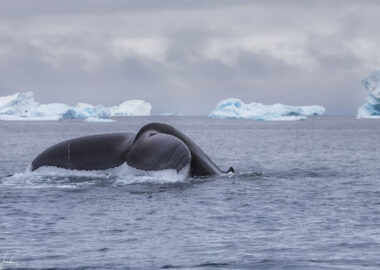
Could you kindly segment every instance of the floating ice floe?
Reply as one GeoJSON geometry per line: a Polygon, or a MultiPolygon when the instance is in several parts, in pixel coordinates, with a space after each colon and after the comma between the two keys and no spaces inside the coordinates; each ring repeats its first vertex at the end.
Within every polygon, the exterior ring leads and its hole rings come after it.
{"type": "Polygon", "coordinates": [[[280,104],[266,105],[259,103],[254,103],[246,104],[238,98],[230,98],[221,101],[217,104],[214,110],[209,114],[209,118],[216,119],[247,119],[267,121],[277,121],[284,120],[282,121],[301,120],[306,119],[306,116],[317,115],[325,115],[325,108],[317,105],[305,106],[291,106],[280,104]]]}
{"type": "Polygon", "coordinates": [[[150,115],[151,109],[152,108],[151,104],[142,100],[132,100],[126,101],[117,106],[115,106],[108,108],[101,105],[94,106],[90,104],[83,103],[79,103],[74,106],[70,106],[66,104],[58,103],[40,104],[34,100],[33,92],[27,92],[25,93],[18,93],[8,96],[0,97],[0,120],[13,121],[17,121],[30,120],[34,121],[49,120],[74,119],[84,119],[88,122],[114,122],[110,118],[115,116],[125,116],[150,115]]]}
{"type": "Polygon", "coordinates": [[[358,110],[357,118],[380,118],[380,70],[376,70],[368,77],[363,80],[362,83],[364,86],[369,92],[369,94],[366,99],[366,103],[361,106],[358,110]]]}

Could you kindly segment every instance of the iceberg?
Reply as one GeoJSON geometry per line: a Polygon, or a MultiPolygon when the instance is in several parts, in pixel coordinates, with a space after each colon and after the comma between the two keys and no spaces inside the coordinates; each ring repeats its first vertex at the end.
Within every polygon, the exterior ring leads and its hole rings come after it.
{"type": "Polygon", "coordinates": [[[375,70],[369,77],[365,78],[362,82],[363,86],[369,91],[369,94],[366,99],[366,103],[361,106],[358,110],[357,118],[374,118],[372,119],[380,118],[380,70],[375,70]]]}
{"type": "Polygon", "coordinates": [[[152,108],[151,104],[143,100],[129,100],[119,104],[121,105],[111,107],[110,110],[111,116],[148,116],[151,114],[151,110],[152,108]]]}
{"type": "MultiPolygon", "coordinates": [[[[58,120],[62,118],[61,116],[66,112],[71,109],[71,106],[70,106],[66,104],[58,103],[52,103],[50,104],[42,104],[37,107],[36,110],[32,112],[32,117],[43,118],[49,118],[58,120]]],[[[28,116],[29,120],[32,118],[28,116]]]]}
{"type": "Polygon", "coordinates": [[[311,105],[307,106],[299,106],[297,107],[301,109],[300,114],[306,116],[320,116],[325,115],[326,111],[326,110],[323,106],[317,105],[311,105]]]}
{"type": "Polygon", "coordinates": [[[111,117],[111,115],[110,110],[105,107],[101,105],[94,106],[90,104],[82,103],[78,103],[76,106],[68,109],[64,112],[62,114],[62,119],[81,119],[94,118],[94,117],[102,119],[106,119],[111,117]]]}
{"type": "Polygon", "coordinates": [[[0,98],[0,114],[11,115],[15,115],[21,117],[26,117],[36,110],[39,104],[35,102],[33,96],[33,92],[27,92],[25,93],[17,93],[12,95],[1,97],[0,98]]]}
{"type": "Polygon", "coordinates": [[[116,116],[123,116],[150,115],[152,107],[151,104],[143,100],[129,100],[122,103],[120,105],[107,108],[101,105],[94,105],[83,103],[78,103],[74,106],[61,103],[40,104],[34,100],[33,92],[26,92],[24,93],[18,93],[8,96],[0,97],[0,120],[9,121],[23,121],[27,120],[32,121],[69,119],[83,119],[88,122],[114,122],[109,118],[116,116]]]}
{"type": "Polygon", "coordinates": [[[279,103],[271,105],[266,105],[259,103],[254,103],[246,104],[238,98],[230,98],[221,101],[217,104],[213,111],[209,114],[209,118],[214,119],[249,119],[261,121],[282,121],[301,120],[306,119],[306,116],[319,115],[325,115],[325,108],[317,105],[307,106],[294,106],[284,105],[279,103]]]}

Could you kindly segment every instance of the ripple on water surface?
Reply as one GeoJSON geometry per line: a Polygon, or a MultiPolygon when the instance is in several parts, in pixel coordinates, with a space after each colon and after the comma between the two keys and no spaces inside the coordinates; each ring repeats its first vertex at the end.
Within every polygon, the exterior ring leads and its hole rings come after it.
{"type": "Polygon", "coordinates": [[[379,181],[380,139],[380,122],[342,118],[312,118],[302,122],[284,123],[219,120],[212,121],[204,118],[176,117],[150,118],[124,118],[109,124],[69,121],[57,123],[5,123],[0,126],[0,162],[0,258],[7,253],[17,264],[16,269],[264,269],[380,269],[380,186],[379,181]],[[74,137],[103,132],[136,131],[145,123],[163,121],[180,129],[197,143],[222,168],[234,167],[238,173],[231,175],[189,179],[184,175],[169,171],[152,174],[141,174],[126,167],[100,172],[75,172],[49,168],[32,172],[22,172],[37,154],[51,144],[74,137]],[[4,177],[11,173],[16,173],[10,177],[4,177]]]}

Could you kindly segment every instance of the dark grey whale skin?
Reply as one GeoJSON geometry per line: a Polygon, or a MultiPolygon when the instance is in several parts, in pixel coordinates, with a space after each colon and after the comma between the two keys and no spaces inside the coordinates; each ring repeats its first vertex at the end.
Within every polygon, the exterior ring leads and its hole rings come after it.
{"type": "MultiPolygon", "coordinates": [[[[68,169],[77,170],[104,170],[120,166],[125,162],[130,166],[143,170],[152,170],[175,169],[179,171],[190,163],[190,176],[205,176],[223,173],[213,161],[188,137],[173,127],[162,123],[151,123],[142,127],[137,133],[122,133],[102,134],[76,138],[59,143],[48,148],[35,158],[32,163],[32,171],[44,166],[51,166],[68,169]]],[[[227,172],[234,171],[231,167],[227,172]]]]}

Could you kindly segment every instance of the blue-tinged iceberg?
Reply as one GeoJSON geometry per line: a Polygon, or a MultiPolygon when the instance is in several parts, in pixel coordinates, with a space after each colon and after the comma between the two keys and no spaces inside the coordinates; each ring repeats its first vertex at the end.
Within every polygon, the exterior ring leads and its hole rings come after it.
{"type": "Polygon", "coordinates": [[[58,103],[40,104],[34,100],[33,92],[28,92],[24,93],[18,93],[8,96],[0,97],[0,120],[16,121],[19,120],[38,120],[36,121],[47,120],[76,119],[83,119],[88,122],[112,122],[111,117],[129,115],[133,116],[140,115],[150,115],[152,106],[149,103],[142,100],[132,100],[126,101],[119,105],[108,108],[101,105],[94,106],[94,105],[83,103],[79,103],[74,106],[70,106],[66,104],[58,103]]]}
{"type": "Polygon", "coordinates": [[[368,77],[363,80],[362,83],[367,90],[369,91],[369,95],[366,99],[366,103],[361,106],[358,110],[357,118],[380,118],[380,70],[377,70],[374,72],[368,77]]]}
{"type": "Polygon", "coordinates": [[[216,119],[249,119],[256,120],[275,121],[282,120],[286,121],[297,120],[301,120],[306,119],[306,116],[317,115],[325,115],[325,108],[321,106],[316,105],[308,106],[290,106],[277,103],[272,105],[266,105],[259,103],[254,103],[246,104],[239,99],[235,98],[230,98],[221,101],[217,104],[214,110],[209,114],[209,118],[216,119]]]}
{"type": "Polygon", "coordinates": [[[111,114],[109,109],[101,105],[94,106],[90,104],[82,103],[78,103],[75,107],[71,107],[61,114],[61,118],[64,119],[85,119],[92,118],[107,119],[111,117],[111,114]]]}

